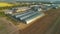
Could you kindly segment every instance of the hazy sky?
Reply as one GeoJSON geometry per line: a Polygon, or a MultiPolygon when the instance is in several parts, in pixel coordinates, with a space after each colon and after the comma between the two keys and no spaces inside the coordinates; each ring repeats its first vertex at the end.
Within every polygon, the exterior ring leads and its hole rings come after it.
{"type": "Polygon", "coordinates": [[[0,0],[1,1],[60,1],[58,0],[0,0]]]}

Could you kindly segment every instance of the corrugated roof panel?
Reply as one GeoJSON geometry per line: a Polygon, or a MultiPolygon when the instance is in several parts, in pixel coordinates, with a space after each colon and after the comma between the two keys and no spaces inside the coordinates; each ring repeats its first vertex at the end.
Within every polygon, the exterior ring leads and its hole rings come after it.
{"type": "Polygon", "coordinates": [[[42,12],[41,14],[39,13],[37,14],[36,14],[30,17],[23,20],[26,24],[28,24],[37,19],[38,18],[42,17],[44,14],[42,12]],[[36,17],[37,17],[37,18],[36,19],[36,17]]]}
{"type": "Polygon", "coordinates": [[[23,13],[15,16],[16,18],[27,15],[34,12],[35,11],[29,11],[31,12],[27,12],[23,14],[23,13]]]}
{"type": "Polygon", "coordinates": [[[25,16],[20,17],[20,20],[22,20],[27,18],[38,13],[41,13],[39,12],[35,12],[31,13],[25,16]]]}

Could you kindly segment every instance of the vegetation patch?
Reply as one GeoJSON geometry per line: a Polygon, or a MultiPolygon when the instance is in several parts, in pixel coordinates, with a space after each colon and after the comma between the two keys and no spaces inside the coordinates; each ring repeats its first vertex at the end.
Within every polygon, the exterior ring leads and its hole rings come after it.
{"type": "Polygon", "coordinates": [[[11,19],[13,18],[8,15],[6,15],[7,18],[6,19],[10,21],[15,25],[18,25],[17,21],[16,21],[13,19],[11,19]]]}
{"type": "Polygon", "coordinates": [[[0,12],[0,17],[1,17],[5,16],[4,12],[0,12]]]}

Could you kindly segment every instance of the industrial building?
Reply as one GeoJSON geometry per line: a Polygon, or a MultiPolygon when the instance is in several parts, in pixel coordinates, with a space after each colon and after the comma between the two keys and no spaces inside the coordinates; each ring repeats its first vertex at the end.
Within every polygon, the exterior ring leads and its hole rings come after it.
{"type": "Polygon", "coordinates": [[[11,18],[15,20],[23,23],[28,24],[32,22],[41,17],[45,15],[42,11],[41,7],[39,6],[32,6],[34,7],[30,7],[30,9],[25,7],[21,8],[22,7],[18,8],[14,8],[9,10],[5,10],[5,13],[9,15],[11,18]],[[19,10],[23,10],[24,8],[24,11],[22,12],[19,10]],[[25,11],[25,9],[26,9],[26,10],[25,11]]]}
{"type": "Polygon", "coordinates": [[[43,7],[39,6],[33,6],[29,8],[29,9],[25,7],[21,8],[15,8],[11,10],[8,10],[4,13],[13,14],[13,12],[19,12],[16,14],[10,16],[15,20],[20,22],[21,21],[23,23],[28,24],[32,22],[41,17],[45,15],[43,12],[44,9],[46,11],[52,9],[50,8],[55,8],[59,6],[55,5],[52,5],[48,4],[50,5],[44,5],[43,7]],[[19,10],[23,10],[24,9],[23,13],[19,13],[22,11],[19,10]]]}
{"type": "Polygon", "coordinates": [[[33,5],[32,7],[31,5],[31,10],[36,11],[42,11],[41,6],[39,5],[33,5]]]}
{"type": "Polygon", "coordinates": [[[29,10],[25,12],[20,14],[15,15],[11,16],[14,17],[16,20],[21,21],[26,24],[28,24],[41,17],[44,16],[44,13],[37,11],[35,11],[29,10]]]}

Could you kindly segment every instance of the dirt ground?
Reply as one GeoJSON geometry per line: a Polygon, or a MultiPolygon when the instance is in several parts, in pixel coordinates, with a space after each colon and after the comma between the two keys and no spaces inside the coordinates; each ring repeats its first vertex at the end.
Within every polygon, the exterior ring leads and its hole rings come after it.
{"type": "Polygon", "coordinates": [[[4,17],[0,17],[0,34],[18,34],[19,32],[17,27],[9,21],[7,21],[4,17]]]}

